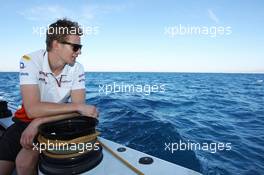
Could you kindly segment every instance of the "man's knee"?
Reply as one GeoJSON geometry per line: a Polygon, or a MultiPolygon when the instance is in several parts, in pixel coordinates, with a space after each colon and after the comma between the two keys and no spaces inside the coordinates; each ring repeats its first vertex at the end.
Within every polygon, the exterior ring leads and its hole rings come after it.
{"type": "Polygon", "coordinates": [[[18,154],[18,157],[17,155],[15,162],[17,170],[18,169],[30,169],[34,168],[38,161],[38,154],[34,153],[30,154],[18,154]]]}

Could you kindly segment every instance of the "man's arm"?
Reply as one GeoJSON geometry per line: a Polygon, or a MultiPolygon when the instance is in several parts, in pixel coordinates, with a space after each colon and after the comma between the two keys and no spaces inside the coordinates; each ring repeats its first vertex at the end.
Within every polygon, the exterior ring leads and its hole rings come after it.
{"type": "MultiPolygon", "coordinates": [[[[52,122],[60,120],[69,118],[74,117],[80,116],[80,114],[76,112],[71,112],[73,113],[63,114],[55,115],[47,117],[43,117],[35,119],[37,121],[35,121],[37,125],[40,125],[45,123],[52,122]]],[[[77,90],[73,90],[71,93],[71,99],[72,103],[77,104],[84,104],[85,102],[85,91],[84,89],[81,89],[77,90]]]]}
{"type": "Polygon", "coordinates": [[[39,90],[38,85],[35,85],[32,84],[28,85],[21,85],[21,92],[24,106],[26,111],[29,118],[37,118],[53,116],[63,114],[79,113],[82,115],[96,117],[97,115],[96,107],[84,104],[84,100],[85,94],[81,94],[81,93],[85,93],[85,90],[74,90],[74,92],[72,92],[72,103],[65,104],[61,104],[46,102],[41,102],[40,99],[40,94],[39,90]],[[77,96],[80,95],[80,97],[77,96]]]}
{"type": "Polygon", "coordinates": [[[71,102],[74,103],[85,103],[85,98],[86,94],[85,89],[78,89],[76,90],[72,90],[71,93],[71,102]]]}

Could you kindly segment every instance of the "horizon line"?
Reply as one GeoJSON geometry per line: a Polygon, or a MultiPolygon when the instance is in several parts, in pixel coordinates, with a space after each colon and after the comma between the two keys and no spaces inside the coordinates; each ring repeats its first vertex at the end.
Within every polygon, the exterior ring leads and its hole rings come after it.
{"type": "MultiPolygon", "coordinates": [[[[201,70],[201,72],[197,72],[185,71],[187,72],[181,71],[85,71],[85,73],[195,73],[199,74],[200,73],[200,74],[204,73],[208,74],[212,73],[210,74],[264,74],[264,70],[263,72],[241,72],[243,71],[239,72],[205,72],[207,71],[203,72],[201,70]]],[[[19,73],[19,71],[0,71],[0,73],[19,73]]]]}

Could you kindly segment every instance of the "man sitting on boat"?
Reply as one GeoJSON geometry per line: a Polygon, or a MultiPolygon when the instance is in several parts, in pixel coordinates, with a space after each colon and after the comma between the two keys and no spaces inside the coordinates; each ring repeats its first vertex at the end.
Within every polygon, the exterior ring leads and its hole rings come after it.
{"type": "Polygon", "coordinates": [[[37,133],[40,124],[80,115],[86,116],[97,117],[98,114],[95,106],[85,104],[85,75],[83,66],[75,60],[81,52],[81,37],[83,33],[78,23],[65,19],[60,19],[49,26],[46,35],[46,50],[39,50],[23,56],[20,62],[20,87],[23,103],[21,108],[17,110],[13,118],[14,124],[9,127],[0,141],[0,175],[6,175],[11,174],[15,166],[19,175],[28,175],[36,173],[39,151],[32,151],[32,146],[33,140],[37,133]]]}

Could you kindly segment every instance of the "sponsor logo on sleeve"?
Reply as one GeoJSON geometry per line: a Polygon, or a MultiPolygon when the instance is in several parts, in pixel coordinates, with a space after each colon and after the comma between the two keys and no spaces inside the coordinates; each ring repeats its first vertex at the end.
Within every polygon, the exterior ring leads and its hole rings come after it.
{"type": "Polygon", "coordinates": [[[29,73],[25,72],[21,72],[20,75],[21,76],[29,76],[29,73]]]}
{"type": "Polygon", "coordinates": [[[79,75],[78,76],[79,80],[77,81],[80,82],[85,81],[85,74],[84,73],[79,75]]]}
{"type": "Polygon", "coordinates": [[[21,58],[23,58],[23,60],[30,61],[31,59],[29,56],[25,55],[21,58]]]}
{"type": "Polygon", "coordinates": [[[77,82],[81,82],[85,81],[85,79],[81,79],[77,82]]]}
{"type": "Polygon", "coordinates": [[[78,77],[80,78],[84,76],[86,74],[82,73],[84,74],[80,74],[78,77]]]}
{"type": "Polygon", "coordinates": [[[20,62],[20,69],[24,69],[25,67],[24,63],[22,62],[20,62]]]}

